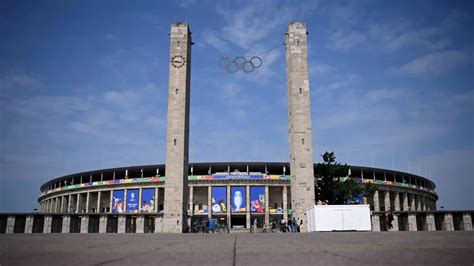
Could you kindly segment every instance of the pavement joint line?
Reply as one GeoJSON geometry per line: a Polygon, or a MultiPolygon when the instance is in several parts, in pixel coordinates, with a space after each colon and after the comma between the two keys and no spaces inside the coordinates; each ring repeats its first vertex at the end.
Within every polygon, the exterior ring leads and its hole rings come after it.
{"type": "Polygon", "coordinates": [[[233,253],[233,266],[236,266],[236,246],[237,240],[237,236],[236,234],[234,238],[233,253]]]}

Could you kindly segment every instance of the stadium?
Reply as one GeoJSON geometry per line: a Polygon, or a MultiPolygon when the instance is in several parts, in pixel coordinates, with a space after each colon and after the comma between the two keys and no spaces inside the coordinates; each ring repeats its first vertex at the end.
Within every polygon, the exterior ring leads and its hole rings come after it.
{"type": "MultiPolygon", "coordinates": [[[[0,214],[0,233],[179,233],[193,231],[194,225],[211,219],[226,229],[246,231],[251,229],[251,223],[261,229],[273,221],[288,221],[292,217],[303,220],[307,210],[315,207],[315,171],[313,154],[309,80],[308,76],[307,39],[306,24],[301,22],[290,22],[285,38],[288,91],[289,162],[227,162],[189,163],[189,132],[191,53],[191,33],[187,23],[175,23],[171,24],[166,155],[166,163],[157,165],[131,166],[82,172],[56,178],[48,181],[41,186],[38,201],[40,205],[40,213],[10,214],[0,214]]],[[[433,231],[472,230],[472,211],[436,211],[437,192],[435,183],[424,177],[399,171],[351,165],[346,175],[338,177],[342,181],[350,177],[360,183],[373,183],[377,190],[372,194],[354,199],[358,203],[370,206],[371,231],[387,231],[385,211],[393,211],[393,231],[433,231]]],[[[245,70],[245,63],[256,67],[251,60],[239,65],[236,58],[233,66],[245,70]]],[[[301,223],[301,231],[306,232],[306,223],[301,223]]]]}
{"type": "MultiPolygon", "coordinates": [[[[118,216],[125,216],[125,232],[136,231],[137,218],[143,219],[141,230],[147,231],[151,228],[159,228],[164,208],[166,173],[165,164],[105,169],[73,174],[50,180],[41,186],[41,195],[38,200],[42,212],[59,215],[70,214],[88,214],[91,232],[98,231],[100,215],[106,218],[107,232],[117,232],[118,216]]],[[[187,208],[191,223],[210,218],[214,218],[223,223],[229,223],[229,227],[235,229],[249,229],[251,221],[257,218],[259,226],[291,217],[291,169],[289,163],[261,162],[252,162],[246,163],[231,162],[227,163],[202,163],[190,164],[188,171],[188,181],[189,201],[187,208]]],[[[367,167],[351,166],[348,175],[339,179],[353,178],[362,183],[373,183],[378,189],[370,198],[363,197],[360,203],[369,204],[372,211],[379,212],[391,209],[395,211],[431,211],[436,209],[437,196],[434,182],[423,177],[403,172],[367,167]]],[[[70,226],[80,232],[80,220],[76,219],[75,225],[70,226]]],[[[399,218],[402,224],[408,224],[407,215],[399,218]]],[[[380,219],[382,228],[384,220],[380,219]]]]}

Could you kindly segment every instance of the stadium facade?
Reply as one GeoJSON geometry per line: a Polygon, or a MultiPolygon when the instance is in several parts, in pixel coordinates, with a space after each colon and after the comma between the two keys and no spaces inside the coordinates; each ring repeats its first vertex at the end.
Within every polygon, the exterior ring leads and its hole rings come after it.
{"type": "MultiPolygon", "coordinates": [[[[189,165],[187,178],[188,188],[188,201],[186,210],[190,223],[211,218],[215,218],[233,228],[250,228],[251,221],[257,218],[259,226],[283,219],[287,219],[295,214],[291,186],[292,173],[289,163],[263,162],[255,162],[243,163],[232,162],[228,163],[198,163],[189,165]]],[[[41,188],[42,193],[39,200],[42,212],[59,215],[80,214],[99,217],[104,216],[108,221],[109,231],[120,230],[111,228],[118,225],[118,217],[124,217],[125,221],[122,225],[121,231],[129,231],[139,221],[143,229],[152,227],[159,231],[164,231],[164,215],[167,195],[166,184],[168,180],[165,164],[99,170],[74,174],[57,178],[47,182],[41,188]]],[[[391,209],[396,212],[436,211],[437,196],[434,182],[420,176],[402,172],[375,168],[351,166],[349,174],[339,179],[352,178],[361,183],[372,183],[378,188],[372,196],[357,199],[360,203],[369,204],[373,212],[382,214],[386,210],[391,209]]],[[[400,218],[406,220],[401,223],[408,225],[408,214],[400,218]]],[[[377,222],[383,227],[384,221],[379,219],[377,222]]],[[[76,224],[77,232],[81,229],[76,224]]]]}
{"type": "MultiPolygon", "coordinates": [[[[159,232],[178,233],[186,231],[193,223],[214,218],[234,229],[249,230],[252,221],[256,219],[259,227],[274,221],[287,220],[292,217],[304,220],[305,211],[315,206],[315,182],[312,143],[312,132],[308,70],[306,25],[301,22],[291,22],[285,37],[289,108],[288,112],[290,153],[290,162],[230,162],[188,163],[189,135],[189,118],[192,38],[187,23],[175,23],[171,24],[166,155],[166,164],[158,165],[135,166],[82,172],[52,179],[41,186],[41,194],[39,198],[40,213],[18,214],[0,214],[0,233],[29,233],[36,232],[53,233],[159,232]]],[[[384,212],[391,209],[394,213],[394,230],[472,230],[472,211],[436,211],[437,196],[434,182],[424,177],[399,171],[357,166],[351,166],[346,176],[340,177],[341,181],[347,178],[352,178],[361,183],[373,183],[377,189],[373,195],[356,199],[359,203],[370,204],[373,231],[386,230],[384,212]]],[[[301,229],[305,232],[305,222],[301,229]]]]}

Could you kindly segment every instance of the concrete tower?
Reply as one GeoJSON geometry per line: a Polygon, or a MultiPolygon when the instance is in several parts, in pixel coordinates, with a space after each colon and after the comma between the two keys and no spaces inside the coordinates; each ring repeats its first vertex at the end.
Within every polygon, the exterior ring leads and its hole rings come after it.
{"type": "Polygon", "coordinates": [[[291,185],[291,190],[292,216],[304,220],[301,231],[306,233],[306,224],[305,211],[315,205],[315,188],[313,162],[312,139],[311,111],[310,106],[310,91],[308,75],[307,40],[307,33],[305,23],[299,22],[291,22],[288,26],[285,43],[286,49],[286,63],[288,94],[289,112],[290,165],[292,178],[291,185]]]}
{"type": "Polygon", "coordinates": [[[163,227],[164,232],[173,233],[182,233],[187,222],[188,183],[187,185],[188,167],[189,133],[190,84],[191,60],[191,44],[192,46],[191,34],[187,23],[172,23],[170,37],[170,53],[169,76],[168,105],[167,128],[166,155],[166,172],[163,227]]]}

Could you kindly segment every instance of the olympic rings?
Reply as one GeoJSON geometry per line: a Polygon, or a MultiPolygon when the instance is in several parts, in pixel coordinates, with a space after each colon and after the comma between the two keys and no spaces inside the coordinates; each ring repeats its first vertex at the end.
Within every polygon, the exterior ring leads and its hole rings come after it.
{"type": "Polygon", "coordinates": [[[225,56],[220,58],[219,62],[219,66],[224,69],[228,71],[230,73],[235,73],[241,70],[246,73],[250,73],[261,66],[263,64],[263,60],[260,57],[256,56],[248,57],[251,59],[247,59],[243,56],[238,56],[236,57],[232,60],[225,56]]]}

